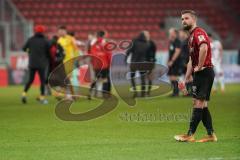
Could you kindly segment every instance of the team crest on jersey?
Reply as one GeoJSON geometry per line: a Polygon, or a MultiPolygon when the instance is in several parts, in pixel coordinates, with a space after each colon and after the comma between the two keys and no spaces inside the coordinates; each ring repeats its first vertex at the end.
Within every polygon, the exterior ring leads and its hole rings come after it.
{"type": "Polygon", "coordinates": [[[199,35],[198,38],[198,39],[200,42],[205,40],[205,37],[203,35],[199,35]]]}

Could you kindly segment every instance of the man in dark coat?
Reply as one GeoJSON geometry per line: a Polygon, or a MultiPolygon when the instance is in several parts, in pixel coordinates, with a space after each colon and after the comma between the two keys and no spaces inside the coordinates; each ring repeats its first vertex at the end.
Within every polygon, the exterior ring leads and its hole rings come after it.
{"type": "Polygon", "coordinates": [[[24,88],[24,92],[22,94],[22,103],[27,103],[27,99],[26,94],[34,80],[35,73],[38,72],[40,79],[41,83],[40,90],[40,95],[39,100],[42,104],[46,104],[49,102],[45,99],[44,95],[45,91],[45,87],[44,87],[46,79],[46,72],[49,62],[50,57],[49,52],[49,43],[47,39],[46,39],[44,35],[45,27],[41,25],[37,25],[34,29],[35,33],[32,37],[28,39],[23,48],[23,51],[28,52],[29,58],[29,74],[27,82],[24,88]]]}
{"type": "Polygon", "coordinates": [[[178,82],[178,78],[181,74],[181,60],[180,56],[181,52],[181,43],[178,37],[178,31],[174,28],[170,28],[169,31],[169,57],[168,62],[167,64],[169,68],[168,75],[172,85],[173,91],[172,95],[170,96],[174,97],[179,96],[178,82]]]}
{"type": "MultiPolygon", "coordinates": [[[[126,60],[131,55],[131,62],[130,66],[131,78],[131,83],[134,94],[133,96],[135,97],[137,96],[135,80],[135,75],[136,71],[139,71],[141,78],[141,96],[144,97],[146,92],[145,87],[146,71],[150,69],[145,67],[149,67],[150,66],[145,63],[148,62],[155,62],[155,55],[156,47],[153,41],[150,40],[150,35],[148,31],[142,31],[137,38],[133,39],[133,44],[131,48],[127,50],[126,55],[126,60]]],[[[152,82],[150,81],[149,81],[150,83],[152,82]]]]}

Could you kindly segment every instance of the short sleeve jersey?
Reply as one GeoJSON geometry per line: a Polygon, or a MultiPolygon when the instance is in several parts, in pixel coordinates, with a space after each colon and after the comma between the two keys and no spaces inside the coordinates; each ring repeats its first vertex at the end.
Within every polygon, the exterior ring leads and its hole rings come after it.
{"type": "Polygon", "coordinates": [[[211,55],[212,57],[210,42],[209,38],[207,34],[202,28],[198,27],[197,27],[193,30],[191,31],[188,44],[189,49],[189,53],[192,61],[192,67],[194,68],[198,65],[199,61],[199,53],[201,44],[206,43],[208,48],[206,58],[203,67],[212,67],[213,65],[212,66],[211,55]]]}

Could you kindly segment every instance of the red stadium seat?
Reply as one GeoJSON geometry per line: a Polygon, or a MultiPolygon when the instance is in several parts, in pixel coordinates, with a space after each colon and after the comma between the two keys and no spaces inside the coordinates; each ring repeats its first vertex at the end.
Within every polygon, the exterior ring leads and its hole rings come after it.
{"type": "MultiPolygon", "coordinates": [[[[74,30],[85,33],[79,33],[79,38],[86,38],[88,31],[95,31],[101,29],[107,29],[115,39],[128,39],[136,36],[140,30],[146,29],[151,31],[152,37],[156,40],[163,39],[163,42],[166,38],[166,35],[164,31],[159,31],[158,24],[167,16],[175,16],[179,17],[179,13],[181,9],[190,8],[196,10],[203,17],[207,17],[205,21],[214,27],[221,37],[226,37],[228,33],[227,31],[231,27],[235,27],[238,34],[239,34],[237,22],[235,22],[229,18],[227,13],[219,15],[219,9],[211,6],[206,1],[200,1],[203,3],[197,3],[193,0],[180,0],[182,1],[170,0],[165,1],[157,0],[114,0],[109,3],[109,1],[91,0],[81,0],[77,1],[73,0],[49,0],[51,1],[43,0],[12,0],[27,19],[33,19],[35,23],[43,23],[50,26],[57,26],[60,24],[70,26],[71,30],[74,30]],[[228,19],[228,23],[225,23],[225,19],[228,19]]],[[[237,11],[236,13],[240,14],[240,8],[238,0],[224,0],[228,2],[229,6],[233,8],[237,11]]]]}

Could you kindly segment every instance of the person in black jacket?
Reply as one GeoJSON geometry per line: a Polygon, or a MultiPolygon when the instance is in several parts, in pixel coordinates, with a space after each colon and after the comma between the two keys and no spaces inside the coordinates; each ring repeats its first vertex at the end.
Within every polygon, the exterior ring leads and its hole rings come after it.
{"type": "MultiPolygon", "coordinates": [[[[141,96],[144,97],[146,92],[145,87],[146,81],[145,83],[146,76],[146,72],[147,70],[149,74],[149,65],[146,64],[146,62],[155,62],[155,55],[156,47],[153,41],[150,40],[150,35],[148,31],[142,31],[137,38],[133,39],[132,43],[133,43],[132,47],[126,51],[126,60],[131,55],[130,67],[131,77],[131,83],[134,94],[133,96],[136,97],[137,95],[136,89],[135,78],[136,71],[140,71],[139,72],[141,76],[141,96]]],[[[149,79],[149,84],[151,84],[151,79],[149,79]]],[[[150,70],[152,70],[153,66],[152,66],[150,70]]],[[[152,87],[147,88],[150,90],[151,88],[152,87]]]]}
{"type": "Polygon", "coordinates": [[[167,64],[169,68],[168,75],[172,85],[173,89],[172,97],[179,96],[178,82],[178,78],[181,74],[182,73],[181,68],[181,60],[180,56],[181,52],[181,42],[178,37],[178,31],[174,28],[170,28],[169,31],[169,43],[170,41],[169,48],[169,57],[168,62],[167,64]]]}
{"type": "Polygon", "coordinates": [[[30,87],[34,79],[35,73],[38,72],[40,79],[41,83],[40,90],[40,94],[39,101],[44,104],[46,104],[49,102],[45,99],[44,95],[45,91],[45,87],[44,87],[46,79],[46,70],[49,63],[50,56],[49,53],[49,43],[47,39],[45,37],[43,33],[45,31],[45,27],[41,25],[39,25],[34,28],[35,33],[32,37],[28,39],[23,48],[23,51],[28,52],[29,58],[29,76],[26,84],[24,88],[24,92],[22,94],[22,103],[27,103],[27,101],[26,94],[30,87]]]}
{"type": "MultiPolygon", "coordinates": [[[[189,56],[188,40],[189,35],[188,34],[185,30],[181,29],[179,31],[179,38],[181,42],[181,54],[180,52],[181,65],[182,75],[184,75],[185,76],[187,68],[188,60],[189,62],[189,58],[190,54],[189,56]]],[[[187,96],[191,96],[192,92],[191,89],[192,91],[192,79],[191,77],[190,81],[186,82],[186,88],[188,92],[187,96]]]]}

